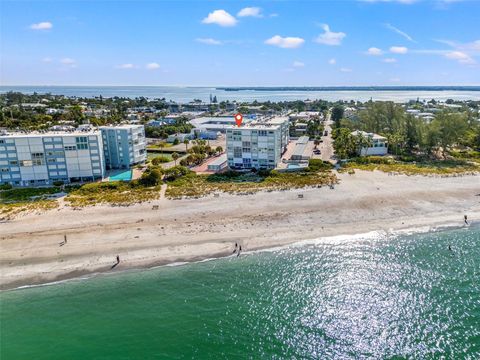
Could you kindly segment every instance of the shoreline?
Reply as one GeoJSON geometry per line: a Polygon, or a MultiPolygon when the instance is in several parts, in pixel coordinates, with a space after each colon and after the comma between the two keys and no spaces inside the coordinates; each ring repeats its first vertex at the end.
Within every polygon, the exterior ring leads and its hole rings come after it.
{"type": "Polygon", "coordinates": [[[207,197],[196,199],[171,200],[163,199],[122,208],[103,206],[74,210],[66,208],[51,210],[39,215],[26,214],[0,225],[3,229],[0,238],[0,290],[10,290],[89,276],[119,273],[123,271],[141,270],[178,263],[189,263],[230,256],[234,243],[239,242],[245,252],[268,250],[340,235],[349,236],[376,231],[388,233],[424,228],[434,231],[447,225],[463,226],[463,215],[467,213],[472,226],[476,227],[480,218],[480,176],[444,178],[430,178],[399,175],[394,177],[378,172],[359,172],[354,175],[340,174],[341,182],[332,190],[325,187],[261,193],[245,196],[222,194],[219,198],[207,197]],[[111,272],[116,254],[120,255],[121,263],[111,272]],[[68,237],[68,245],[58,246],[66,233],[68,237]],[[152,210],[152,205],[159,205],[159,210],[152,210]],[[299,193],[305,194],[303,199],[297,198],[299,193]]]}
{"type": "MultiPolygon", "coordinates": [[[[410,236],[418,234],[434,233],[464,229],[466,230],[471,228],[475,229],[480,227],[480,220],[470,221],[468,226],[455,224],[448,224],[432,227],[427,224],[421,227],[392,229],[386,232],[383,230],[373,230],[367,233],[347,234],[340,234],[309,239],[300,240],[279,246],[267,247],[262,247],[251,250],[241,251],[245,255],[250,255],[265,252],[272,252],[295,247],[299,247],[313,245],[326,242],[331,243],[332,241],[336,242],[341,241],[352,241],[377,237],[382,236],[410,236]]],[[[74,273],[61,275],[57,278],[50,282],[26,284],[14,287],[0,288],[0,293],[5,292],[27,289],[37,287],[52,286],[71,281],[87,281],[102,276],[112,276],[152,270],[167,267],[173,267],[182,266],[235,257],[237,256],[229,252],[225,254],[214,255],[210,257],[200,257],[170,262],[146,264],[140,267],[127,267],[118,271],[98,271],[94,272],[86,271],[75,276],[70,275],[74,273]]],[[[21,283],[29,281],[27,279],[21,283]]]]}

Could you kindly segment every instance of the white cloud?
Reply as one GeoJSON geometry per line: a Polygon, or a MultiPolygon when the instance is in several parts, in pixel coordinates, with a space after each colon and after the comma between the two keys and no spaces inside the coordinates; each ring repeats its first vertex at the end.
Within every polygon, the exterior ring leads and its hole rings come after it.
{"type": "Polygon", "coordinates": [[[220,41],[212,38],[197,38],[196,41],[203,44],[210,45],[221,45],[224,44],[220,41]]]}
{"type": "Polygon", "coordinates": [[[382,60],[383,62],[388,63],[396,63],[397,61],[397,59],[393,58],[386,58],[382,60]]]}
{"type": "Polygon", "coordinates": [[[238,18],[239,17],[255,17],[259,18],[263,17],[263,14],[261,14],[261,8],[257,7],[246,7],[242,9],[237,13],[238,18]]]}
{"type": "Polygon", "coordinates": [[[131,69],[135,68],[135,65],[130,63],[124,63],[126,64],[122,64],[115,66],[115,68],[120,69],[131,69]]]}
{"type": "Polygon", "coordinates": [[[366,53],[367,55],[378,56],[382,55],[383,53],[384,52],[380,49],[375,47],[372,47],[368,49],[366,53]]]}
{"type": "Polygon", "coordinates": [[[388,23],[385,24],[385,25],[387,29],[391,30],[396,33],[402,36],[406,39],[412,42],[416,42],[412,37],[403,31],[402,31],[399,29],[388,23]]]}
{"type": "Polygon", "coordinates": [[[336,63],[336,59],[334,58],[332,58],[327,62],[331,65],[335,65],[336,63]]]}
{"type": "Polygon", "coordinates": [[[294,61],[292,65],[294,67],[298,67],[296,68],[303,67],[306,65],[302,62],[300,61],[294,61]]]}
{"type": "Polygon", "coordinates": [[[301,46],[305,41],[304,39],[297,37],[283,37],[279,35],[276,35],[271,38],[266,40],[265,44],[276,46],[282,48],[297,48],[301,46]]]}
{"type": "Polygon", "coordinates": [[[449,51],[444,54],[445,57],[449,59],[456,60],[460,63],[463,64],[475,64],[476,62],[472,57],[465,53],[460,51],[449,51]]]}
{"type": "Polygon", "coordinates": [[[389,80],[392,82],[400,82],[401,81],[400,78],[390,78],[389,80]]]}
{"type": "Polygon", "coordinates": [[[342,72],[349,73],[347,72],[352,72],[352,69],[348,68],[340,68],[340,71],[342,72]]]}
{"type": "Polygon", "coordinates": [[[35,24],[30,25],[30,29],[35,30],[47,30],[52,29],[53,25],[52,23],[47,21],[48,22],[33,23],[35,24]]]}
{"type": "Polygon", "coordinates": [[[277,17],[280,15],[277,13],[272,13],[268,16],[271,17],[277,17]]]}
{"type": "Polygon", "coordinates": [[[237,20],[237,19],[223,9],[219,9],[221,10],[216,10],[208,14],[208,16],[202,20],[202,23],[207,24],[216,24],[223,27],[231,27],[236,25],[238,21],[237,20]]]}
{"type": "Polygon", "coordinates": [[[42,60],[42,62],[49,63],[53,61],[54,60],[50,57],[44,57],[42,60]]]}
{"type": "Polygon", "coordinates": [[[160,66],[158,63],[154,62],[151,63],[149,63],[146,65],[146,69],[151,70],[155,70],[161,67],[160,66]]]}
{"type": "Polygon", "coordinates": [[[325,32],[324,33],[319,35],[314,41],[321,44],[333,46],[340,45],[343,39],[346,35],[345,33],[341,32],[332,32],[327,24],[323,24],[321,27],[325,32]]]}
{"type": "Polygon", "coordinates": [[[406,54],[408,52],[408,48],[399,46],[394,46],[390,47],[390,52],[398,54],[406,54]]]}
{"type": "Polygon", "coordinates": [[[75,67],[76,65],[76,61],[74,59],[70,58],[66,57],[68,58],[62,58],[60,61],[61,64],[68,66],[75,67]]]}

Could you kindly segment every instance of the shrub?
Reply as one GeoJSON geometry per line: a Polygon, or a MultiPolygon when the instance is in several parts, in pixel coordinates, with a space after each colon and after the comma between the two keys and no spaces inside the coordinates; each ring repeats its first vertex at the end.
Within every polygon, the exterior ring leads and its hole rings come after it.
{"type": "Polygon", "coordinates": [[[14,187],[10,184],[6,183],[4,184],[0,184],[0,190],[9,190],[13,188],[14,187]]]}
{"type": "Polygon", "coordinates": [[[179,165],[180,166],[175,166],[164,170],[165,178],[166,181],[172,181],[188,174],[192,173],[187,167],[179,165]]]}
{"type": "Polygon", "coordinates": [[[158,165],[162,163],[166,163],[170,161],[170,159],[168,157],[164,156],[157,156],[151,160],[151,163],[154,165],[158,165]]]}
{"type": "Polygon", "coordinates": [[[319,159],[311,159],[309,160],[309,164],[307,170],[307,171],[311,171],[313,172],[321,170],[328,170],[332,168],[334,166],[328,162],[324,162],[323,160],[319,159]]]}
{"type": "Polygon", "coordinates": [[[54,181],[53,184],[54,186],[59,187],[64,185],[64,181],[60,180],[56,180],[58,181],[54,181]]]}
{"type": "Polygon", "coordinates": [[[140,185],[149,186],[147,187],[155,186],[161,183],[162,179],[162,171],[158,168],[148,168],[142,175],[139,180],[140,185]]]}
{"type": "Polygon", "coordinates": [[[180,142],[178,138],[175,138],[173,142],[173,145],[178,145],[180,142]]]}

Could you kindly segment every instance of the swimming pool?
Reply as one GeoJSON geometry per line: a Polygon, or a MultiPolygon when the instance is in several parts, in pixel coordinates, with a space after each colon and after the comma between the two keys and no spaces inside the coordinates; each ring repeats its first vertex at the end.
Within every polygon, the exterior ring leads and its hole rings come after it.
{"type": "Polygon", "coordinates": [[[132,178],[132,170],[127,170],[127,171],[116,173],[115,175],[111,175],[109,178],[110,181],[130,181],[132,178]]]}

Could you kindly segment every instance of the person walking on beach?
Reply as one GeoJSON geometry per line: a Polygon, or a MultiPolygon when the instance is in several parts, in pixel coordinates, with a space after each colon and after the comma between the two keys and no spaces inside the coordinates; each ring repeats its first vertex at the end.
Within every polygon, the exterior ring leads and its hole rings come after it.
{"type": "Polygon", "coordinates": [[[464,223],[467,225],[469,225],[467,216],[465,213],[464,218],[464,223]]]}
{"type": "Polygon", "coordinates": [[[238,243],[236,241],[234,248],[233,253],[236,253],[238,247],[238,243]]]}
{"type": "Polygon", "coordinates": [[[242,250],[242,248],[240,244],[239,249],[237,255],[237,257],[241,255],[240,254],[242,250]]]}
{"type": "Polygon", "coordinates": [[[116,256],[117,264],[117,266],[120,262],[120,260],[119,255],[116,256]]]}

